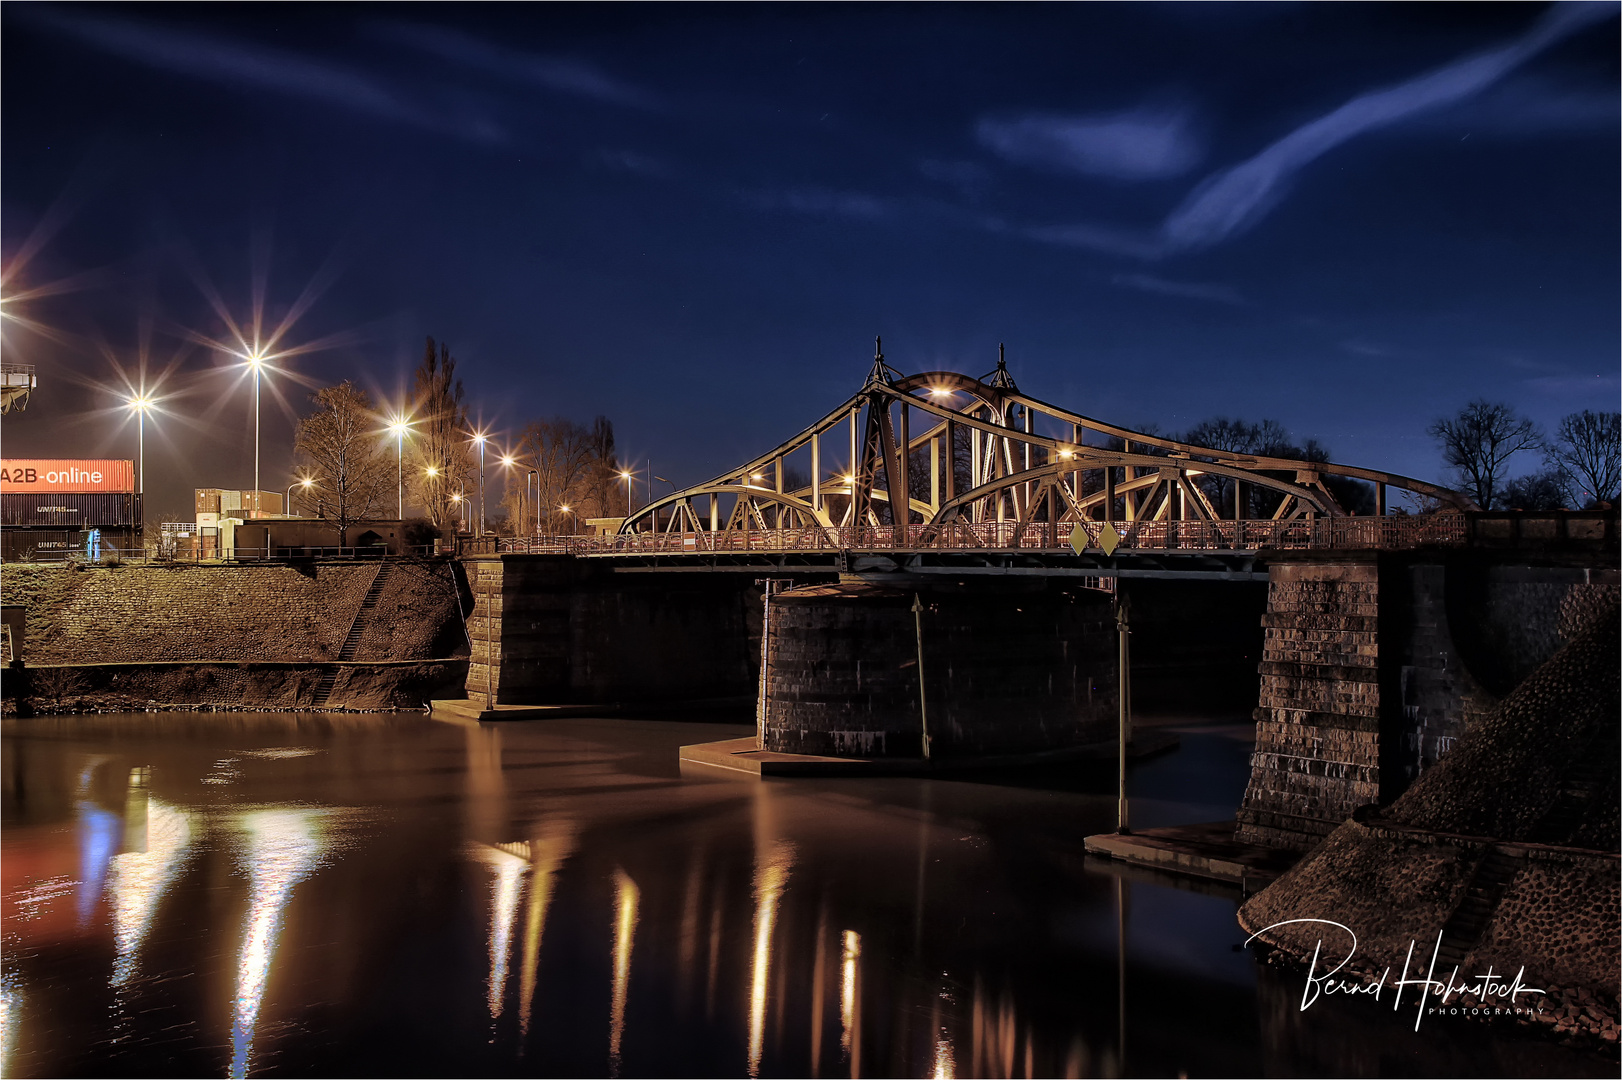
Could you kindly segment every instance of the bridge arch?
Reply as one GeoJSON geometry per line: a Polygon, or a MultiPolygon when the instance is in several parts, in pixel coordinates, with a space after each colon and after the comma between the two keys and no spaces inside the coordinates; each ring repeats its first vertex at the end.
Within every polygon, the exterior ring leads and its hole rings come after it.
{"type": "Polygon", "coordinates": [[[1251,492],[1258,492],[1273,521],[1347,516],[1326,480],[1340,478],[1374,484],[1376,513],[1383,515],[1387,488],[1408,491],[1447,508],[1476,509],[1463,494],[1401,474],[1330,462],[1261,455],[1201,446],[1116,425],[1045,402],[1020,391],[1003,363],[984,377],[943,370],[904,375],[885,365],[881,354],[858,392],[786,441],[726,473],[652,501],[626,517],[619,532],[721,532],[781,528],[933,526],[959,522],[1028,524],[1090,521],[1230,520],[1250,516],[1251,492]],[[784,464],[793,454],[809,458],[809,475],[784,464]],[[905,514],[897,512],[895,492],[906,491],[905,514]],[[825,458],[823,445],[832,439],[836,453],[825,458]]]}

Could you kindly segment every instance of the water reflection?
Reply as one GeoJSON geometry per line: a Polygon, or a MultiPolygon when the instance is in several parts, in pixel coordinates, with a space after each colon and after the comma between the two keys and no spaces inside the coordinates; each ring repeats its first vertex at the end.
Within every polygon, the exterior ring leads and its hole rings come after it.
{"type": "Polygon", "coordinates": [[[861,956],[861,938],[857,932],[848,930],[843,935],[842,981],[841,986],[841,1012],[842,1028],[841,1045],[844,1057],[850,1064],[852,1080],[857,1080],[860,1073],[860,1060],[861,1054],[859,965],[861,956]]]}
{"type": "Polygon", "coordinates": [[[14,969],[0,972],[0,1074],[13,1077],[13,1060],[19,1019],[22,1011],[23,997],[21,982],[14,969]]]}
{"type": "Polygon", "coordinates": [[[1132,892],[1083,858],[1074,837],[1113,810],[1113,773],[1100,796],[940,780],[735,783],[658,776],[689,731],[656,722],[560,721],[481,731],[398,717],[359,735],[306,725],[276,748],[248,722],[228,737],[192,717],[136,718],[91,738],[76,727],[5,726],[5,955],[0,982],[0,1070],[17,1075],[206,1073],[228,1063],[229,1074],[591,1075],[595,1074],[1021,1076],[1120,1075],[1127,1033],[1135,1074],[1301,1075],[1376,1073],[1397,1059],[1436,1074],[1585,1075],[1577,1058],[1493,1051],[1498,1033],[1426,1028],[1423,1058],[1381,1012],[1337,1032],[1331,1005],[1300,1015],[1298,978],[1259,988],[1226,892],[1176,889],[1146,875],[1132,892]],[[105,884],[88,932],[74,929],[80,884],[104,857],[105,884]],[[361,814],[389,821],[342,863],[323,869],[361,814]],[[240,787],[228,792],[202,781],[216,760],[241,763],[240,787]],[[610,989],[606,1063],[602,990],[610,989]],[[1135,1007],[1116,1011],[1126,982],[1135,1007]],[[337,810],[350,800],[378,810],[337,810]]]}
{"type": "Polygon", "coordinates": [[[622,1048],[634,933],[637,925],[640,890],[634,881],[621,869],[616,869],[616,914],[613,959],[613,984],[611,1004],[609,1061],[610,1077],[620,1076],[622,1048]]]}
{"type": "Polygon", "coordinates": [[[538,980],[540,948],[547,914],[556,886],[557,875],[573,852],[576,840],[576,827],[572,821],[565,819],[552,819],[544,825],[541,832],[529,845],[531,852],[531,873],[528,909],[525,928],[520,987],[520,1031],[525,1037],[528,1033],[534,996],[538,980]]]}
{"type": "Polygon", "coordinates": [[[935,1047],[934,1074],[935,1080],[954,1080],[955,1072],[951,1041],[944,1029],[939,1029],[935,1047]]]}
{"type": "Polygon", "coordinates": [[[503,1010],[513,932],[525,874],[529,867],[530,849],[527,843],[493,845],[480,843],[473,845],[472,855],[492,870],[490,923],[488,936],[489,972],[487,987],[487,1007],[492,1020],[499,1018],[503,1010]]]}
{"type": "Polygon", "coordinates": [[[76,899],[78,925],[83,928],[88,926],[103,892],[109,862],[117,850],[121,838],[122,824],[118,816],[102,809],[91,800],[90,789],[96,771],[108,758],[96,755],[84,765],[78,776],[78,798],[75,803],[80,860],[76,899]]]}
{"type": "Polygon", "coordinates": [[[128,812],[125,822],[125,852],[113,857],[107,887],[111,896],[114,928],[115,958],[110,984],[116,989],[128,985],[136,973],[138,953],[150,929],[158,905],[178,875],[192,847],[193,833],[190,813],[147,794],[145,769],[132,769],[128,805],[138,805],[139,813],[128,812]]]}
{"type": "Polygon", "coordinates": [[[763,1049],[765,1013],[767,1002],[772,937],[777,918],[778,908],[794,857],[793,844],[777,839],[758,857],[754,880],[755,897],[754,945],[750,999],[749,1036],[749,1076],[757,1078],[763,1049]]]}
{"type": "Polygon", "coordinates": [[[327,849],[325,812],[310,808],[273,808],[242,814],[238,824],[245,836],[243,855],[250,878],[250,896],[245,938],[240,956],[232,1033],[231,1077],[245,1077],[267,978],[286,908],[294,887],[318,867],[327,849]]]}

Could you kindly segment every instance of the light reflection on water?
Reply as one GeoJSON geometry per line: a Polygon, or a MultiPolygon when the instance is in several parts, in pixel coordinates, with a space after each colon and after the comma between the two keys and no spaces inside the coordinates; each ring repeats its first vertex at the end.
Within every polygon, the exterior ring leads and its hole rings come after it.
{"type": "Polygon", "coordinates": [[[315,808],[272,808],[243,813],[237,822],[244,836],[243,856],[250,879],[250,896],[245,936],[240,953],[232,1030],[232,1055],[229,1075],[234,1078],[246,1077],[256,1027],[284,913],[295,886],[315,870],[326,851],[325,811],[315,808]]]}
{"type": "MultiPolygon", "coordinates": [[[[1113,815],[1113,769],[1097,790],[920,780],[747,782],[677,775],[675,747],[731,731],[654,722],[566,721],[461,730],[411,717],[358,723],[170,719],[180,737],[143,716],[140,738],[99,717],[31,741],[26,723],[6,726],[6,933],[0,1063],[8,1075],[300,1072],[310,1074],[1067,1076],[1187,1072],[1251,1075],[1338,1071],[1319,1055],[1320,1032],[1341,1023],[1338,1047],[1395,1039],[1385,1016],[1347,1021],[1330,1007],[1303,1020],[1242,952],[1231,892],[1149,879],[1123,898],[1134,920],[1126,937],[1115,913],[1115,879],[1079,854],[1079,837],[1113,815]],[[99,873],[105,875],[105,906],[83,899],[99,873]],[[282,748],[265,737],[270,723],[288,724],[282,748]],[[241,768],[224,786],[218,761],[241,768]],[[1120,1010],[1120,973],[1134,1012],[1120,1010]]],[[[1586,1058],[1496,1049],[1478,1029],[1455,1041],[1440,1024],[1401,1050],[1414,1073],[1606,1074],[1586,1058]]],[[[1369,1072],[1381,1059],[1365,1050],[1354,1071],[1369,1072]]]]}
{"type": "MultiPolygon", "coordinates": [[[[138,850],[127,850],[113,858],[107,888],[111,897],[116,954],[110,984],[122,988],[135,976],[139,951],[149,931],[160,901],[177,877],[192,846],[191,814],[156,797],[147,797],[142,808],[142,837],[138,850]]],[[[126,821],[126,847],[132,847],[129,826],[126,821]]]]}
{"type": "Polygon", "coordinates": [[[755,899],[754,944],[750,998],[748,1069],[750,1077],[758,1077],[763,1046],[773,936],[778,909],[794,858],[794,845],[782,840],[774,840],[760,856],[755,873],[755,899]]]}
{"type": "Polygon", "coordinates": [[[494,873],[491,885],[491,912],[488,940],[490,968],[486,999],[491,1020],[498,1019],[503,1011],[513,931],[525,875],[529,867],[529,844],[522,843],[507,845],[474,844],[472,856],[482,862],[494,873]]]}
{"type": "Polygon", "coordinates": [[[528,1036],[539,971],[539,958],[547,914],[557,882],[557,876],[573,851],[576,840],[575,823],[566,819],[553,818],[544,824],[540,833],[529,845],[531,852],[531,872],[528,909],[525,926],[520,983],[520,1035],[528,1036]]]}
{"type": "Polygon", "coordinates": [[[609,1073],[610,1077],[619,1077],[622,1065],[622,1053],[634,937],[638,920],[640,891],[635,882],[621,869],[615,869],[616,914],[613,951],[613,977],[610,1018],[609,1073]]]}

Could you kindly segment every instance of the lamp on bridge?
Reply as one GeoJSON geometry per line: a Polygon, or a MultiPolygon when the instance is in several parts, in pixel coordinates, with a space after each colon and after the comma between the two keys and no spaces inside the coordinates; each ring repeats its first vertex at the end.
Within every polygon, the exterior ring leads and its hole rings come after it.
{"type": "Polygon", "coordinates": [[[473,432],[472,441],[477,445],[479,452],[479,505],[477,527],[475,535],[482,536],[485,530],[485,445],[489,437],[487,433],[481,432],[473,432]]]}
{"type": "Polygon", "coordinates": [[[627,487],[627,517],[634,510],[633,487],[634,473],[629,470],[622,470],[619,475],[620,479],[625,480],[627,487]]]}
{"type": "MultiPolygon", "coordinates": [[[[525,501],[530,498],[531,480],[534,480],[536,509],[535,522],[535,535],[541,535],[542,525],[539,497],[538,470],[509,453],[504,453],[500,460],[500,464],[509,471],[515,466],[523,465],[526,469],[525,501]]],[[[520,525],[525,517],[521,503],[518,518],[520,525]]]]}

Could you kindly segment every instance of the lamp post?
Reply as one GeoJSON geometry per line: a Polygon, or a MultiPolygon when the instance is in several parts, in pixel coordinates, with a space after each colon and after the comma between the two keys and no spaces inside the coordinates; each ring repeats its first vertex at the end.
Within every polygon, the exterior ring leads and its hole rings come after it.
{"type": "Polygon", "coordinates": [[[260,430],[261,375],[267,359],[257,344],[243,355],[246,366],[250,369],[252,376],[252,392],[254,419],[254,499],[255,517],[263,510],[259,503],[261,450],[260,449],[260,430]]]}
{"type": "Polygon", "coordinates": [[[634,475],[632,471],[628,470],[622,470],[619,475],[621,479],[625,481],[627,486],[627,517],[629,517],[634,509],[634,492],[633,485],[634,475]]]}
{"type": "MultiPolygon", "coordinates": [[[[566,504],[561,504],[558,509],[563,513],[567,515],[572,515],[572,509],[566,504]]],[[[570,535],[573,535],[573,526],[571,522],[570,531],[570,535]]],[[[540,513],[538,509],[536,513],[540,513]]]]}
{"type": "Polygon", "coordinates": [[[293,487],[302,487],[306,496],[310,488],[314,486],[315,482],[314,478],[304,477],[296,481],[287,487],[286,499],[284,505],[284,509],[291,515],[291,494],[293,487]]]}
{"type": "Polygon", "coordinates": [[[473,440],[479,448],[479,500],[478,525],[475,536],[483,536],[485,531],[485,445],[489,436],[483,433],[474,433],[473,440]]]}
{"type": "Polygon", "coordinates": [[[144,494],[144,419],[147,412],[156,403],[143,392],[127,399],[127,406],[136,413],[138,421],[138,455],[136,481],[136,490],[138,494],[144,494]]]}
{"type": "Polygon", "coordinates": [[[410,425],[409,421],[403,418],[396,418],[386,430],[396,435],[397,441],[397,518],[403,522],[403,438],[410,425]]]}

